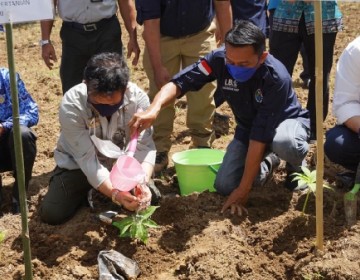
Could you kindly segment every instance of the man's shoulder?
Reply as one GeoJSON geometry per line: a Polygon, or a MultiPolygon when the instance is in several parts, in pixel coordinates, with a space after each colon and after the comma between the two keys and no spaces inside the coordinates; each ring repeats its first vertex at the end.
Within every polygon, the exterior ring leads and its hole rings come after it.
{"type": "Polygon", "coordinates": [[[290,80],[291,82],[291,78],[286,68],[280,61],[270,54],[269,54],[266,59],[263,66],[264,68],[265,76],[264,74],[264,79],[267,80],[274,82],[282,82],[280,83],[286,82],[290,80]]]}
{"type": "Polygon", "coordinates": [[[87,100],[87,88],[85,83],[82,83],[78,84],[69,89],[64,95],[62,99],[62,103],[63,105],[68,104],[72,104],[77,105],[81,103],[82,103],[83,100],[87,100]]]}

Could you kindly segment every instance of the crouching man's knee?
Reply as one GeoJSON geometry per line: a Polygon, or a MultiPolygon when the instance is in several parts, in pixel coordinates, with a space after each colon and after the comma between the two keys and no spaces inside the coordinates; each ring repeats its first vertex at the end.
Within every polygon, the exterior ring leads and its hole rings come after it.
{"type": "Polygon", "coordinates": [[[220,194],[226,196],[231,194],[233,190],[237,187],[236,183],[229,182],[231,181],[229,180],[224,180],[219,176],[217,176],[214,184],[215,190],[220,194]]]}
{"type": "Polygon", "coordinates": [[[48,224],[53,225],[58,225],[63,223],[72,217],[72,215],[70,215],[64,211],[61,210],[62,207],[56,207],[56,205],[48,203],[47,201],[43,201],[41,204],[39,212],[40,212],[40,217],[42,221],[48,224]]]}

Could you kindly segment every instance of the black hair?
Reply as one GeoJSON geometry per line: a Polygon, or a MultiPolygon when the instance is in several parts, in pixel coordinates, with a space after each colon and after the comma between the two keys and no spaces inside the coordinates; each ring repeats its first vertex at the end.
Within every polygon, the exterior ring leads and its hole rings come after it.
{"type": "Polygon", "coordinates": [[[265,36],[259,27],[258,27],[250,21],[244,20],[238,20],[233,28],[228,31],[225,36],[225,42],[235,47],[243,47],[249,45],[253,47],[255,52],[260,56],[265,50],[265,36]]]}
{"type": "Polygon", "coordinates": [[[129,79],[129,69],[127,65],[122,56],[117,53],[104,52],[104,53],[97,54],[90,58],[85,68],[83,76],[88,88],[88,94],[96,94],[111,95],[114,91],[118,91],[125,92],[129,79]]]}

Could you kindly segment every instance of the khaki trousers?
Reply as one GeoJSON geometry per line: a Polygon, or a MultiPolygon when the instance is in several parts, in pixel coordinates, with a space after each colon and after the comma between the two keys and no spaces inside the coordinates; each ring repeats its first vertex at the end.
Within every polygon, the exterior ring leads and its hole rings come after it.
{"type": "MultiPolygon", "coordinates": [[[[213,22],[208,28],[194,35],[178,38],[162,36],[160,41],[162,62],[172,77],[182,69],[194,63],[212,50],[216,49],[215,32],[216,26],[213,22]]],[[[215,138],[212,126],[215,108],[213,97],[216,83],[214,82],[206,85],[200,90],[196,92],[189,92],[186,94],[187,104],[187,116],[186,123],[192,138],[192,147],[205,146],[210,146],[215,138]]],[[[161,111],[153,125],[154,129],[153,138],[158,152],[168,152],[172,146],[171,137],[175,115],[174,103],[168,106],[161,111]]],[[[145,48],[143,63],[145,71],[149,80],[149,90],[148,94],[151,102],[158,91],[155,83],[153,71],[151,66],[147,49],[145,48]]]]}

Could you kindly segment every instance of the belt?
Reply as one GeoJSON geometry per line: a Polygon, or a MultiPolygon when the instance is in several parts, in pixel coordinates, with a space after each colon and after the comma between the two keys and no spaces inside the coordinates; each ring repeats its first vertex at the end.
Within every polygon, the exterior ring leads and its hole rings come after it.
{"type": "Polygon", "coordinates": [[[113,16],[109,18],[105,18],[97,22],[92,23],[80,24],[82,23],[73,22],[63,21],[63,25],[78,30],[86,32],[90,32],[95,31],[101,29],[110,22],[116,18],[116,15],[113,15],[113,16]]]}

